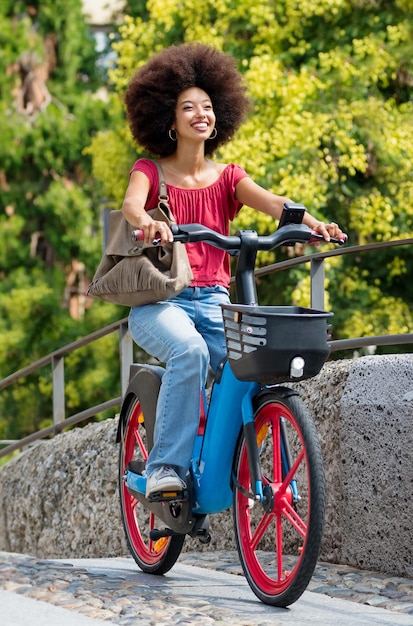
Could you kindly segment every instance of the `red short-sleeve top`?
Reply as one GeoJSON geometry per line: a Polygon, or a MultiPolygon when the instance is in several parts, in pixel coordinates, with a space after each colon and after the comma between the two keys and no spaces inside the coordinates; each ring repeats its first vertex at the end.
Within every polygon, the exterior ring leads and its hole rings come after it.
{"type": "MultiPolygon", "coordinates": [[[[229,234],[229,223],[236,215],[243,205],[235,199],[235,190],[238,182],[249,175],[241,167],[235,164],[227,164],[217,181],[206,187],[198,189],[188,189],[167,185],[170,207],[175,218],[177,224],[192,223],[200,223],[223,234],[229,234]]],[[[230,274],[230,261],[227,253],[202,242],[185,244],[192,269],[194,278],[191,284],[195,286],[207,286],[220,285],[229,288],[230,274]]],[[[132,171],[139,170],[149,178],[150,188],[145,208],[149,210],[157,206],[158,201],[159,185],[158,173],[155,163],[148,159],[139,159],[133,166],[132,171]]]]}

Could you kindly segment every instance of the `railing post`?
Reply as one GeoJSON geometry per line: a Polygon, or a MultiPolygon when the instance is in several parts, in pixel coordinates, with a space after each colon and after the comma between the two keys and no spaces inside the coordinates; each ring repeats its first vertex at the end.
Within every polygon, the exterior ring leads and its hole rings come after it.
{"type": "Polygon", "coordinates": [[[52,371],[53,393],[53,421],[55,425],[65,420],[65,402],[64,379],[64,356],[52,356],[52,371]]]}
{"type": "Polygon", "coordinates": [[[133,362],[133,342],[132,337],[129,331],[127,322],[123,322],[119,327],[120,339],[120,366],[121,388],[121,393],[123,398],[129,381],[130,370],[130,366],[133,362]]]}
{"type": "Polygon", "coordinates": [[[324,259],[312,258],[310,267],[311,287],[311,307],[320,310],[324,310],[324,298],[325,292],[324,283],[325,279],[324,264],[324,259]]]}

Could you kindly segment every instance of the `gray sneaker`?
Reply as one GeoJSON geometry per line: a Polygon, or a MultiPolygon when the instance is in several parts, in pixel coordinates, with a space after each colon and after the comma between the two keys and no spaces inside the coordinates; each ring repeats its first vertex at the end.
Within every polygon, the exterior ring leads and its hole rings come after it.
{"type": "Polygon", "coordinates": [[[163,466],[156,470],[147,478],[146,487],[146,498],[150,498],[153,494],[161,492],[166,493],[177,492],[181,492],[186,488],[186,484],[170,466],[163,466]]]}

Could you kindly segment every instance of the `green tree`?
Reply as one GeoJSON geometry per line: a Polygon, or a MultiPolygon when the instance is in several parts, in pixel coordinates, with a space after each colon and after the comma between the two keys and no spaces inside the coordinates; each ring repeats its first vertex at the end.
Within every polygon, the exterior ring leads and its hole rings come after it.
{"type": "MultiPolygon", "coordinates": [[[[91,158],[85,151],[96,132],[116,119],[114,110],[110,111],[112,95],[108,92],[105,99],[97,97],[97,89],[102,86],[94,39],[83,18],[81,0],[39,0],[34,2],[6,1],[0,4],[0,346],[0,377],[6,376],[63,345],[125,314],[123,309],[96,303],[88,315],[84,315],[84,287],[99,262],[102,244],[100,224],[102,189],[91,173],[91,158]]],[[[112,390],[114,396],[119,394],[116,337],[103,339],[95,347],[79,351],[65,361],[67,407],[70,414],[106,399],[108,390],[112,390]]],[[[0,398],[0,438],[19,437],[49,423],[52,414],[50,372],[47,367],[39,378],[34,375],[4,391],[0,398]]]]}
{"type": "MultiPolygon", "coordinates": [[[[209,43],[234,55],[245,78],[254,106],[253,112],[232,143],[221,150],[219,159],[238,162],[263,186],[302,202],[321,219],[334,219],[347,229],[352,245],[411,237],[413,216],[412,137],[413,126],[412,73],[413,44],[411,15],[413,4],[412,0],[399,0],[389,3],[384,0],[281,0],[277,2],[259,0],[252,5],[248,0],[208,0],[200,5],[192,0],[150,0],[147,5],[148,15],[133,18],[127,16],[119,31],[120,39],[113,44],[119,59],[109,75],[121,99],[131,74],[155,51],[169,45],[192,41],[209,43]]],[[[347,257],[328,264],[329,305],[335,312],[335,337],[388,333],[388,327],[403,333],[412,323],[411,308],[413,289],[408,277],[412,269],[412,252],[406,247],[397,252],[384,252],[358,259],[347,257]]],[[[121,122],[116,128],[95,139],[90,150],[94,158],[94,172],[116,204],[121,202],[125,184],[123,171],[116,181],[107,153],[129,155],[131,163],[137,152],[121,122]],[[101,152],[104,141],[109,152],[101,152]]],[[[295,272],[260,281],[261,302],[285,301],[308,305],[309,286],[307,273],[295,272]]],[[[273,228],[270,219],[247,209],[241,213],[236,225],[253,227],[262,232],[273,228]]],[[[268,254],[260,258],[263,263],[274,259],[268,254]]]]}

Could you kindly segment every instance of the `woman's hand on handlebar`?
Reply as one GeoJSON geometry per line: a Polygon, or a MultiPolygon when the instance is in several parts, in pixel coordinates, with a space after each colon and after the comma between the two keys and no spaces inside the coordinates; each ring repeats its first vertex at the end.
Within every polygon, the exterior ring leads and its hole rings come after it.
{"type": "Polygon", "coordinates": [[[149,215],[145,215],[145,218],[141,220],[139,227],[135,232],[140,234],[136,239],[143,240],[145,244],[152,245],[164,245],[173,241],[173,236],[171,230],[165,222],[157,220],[153,220],[149,215]]]}
{"type": "MultiPolygon", "coordinates": [[[[342,231],[338,225],[334,222],[326,223],[318,221],[311,225],[312,231],[316,234],[322,235],[323,239],[328,242],[332,238],[339,241],[344,243],[347,239],[347,234],[342,231]]],[[[317,240],[314,242],[318,242],[317,240]]]]}

